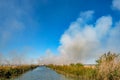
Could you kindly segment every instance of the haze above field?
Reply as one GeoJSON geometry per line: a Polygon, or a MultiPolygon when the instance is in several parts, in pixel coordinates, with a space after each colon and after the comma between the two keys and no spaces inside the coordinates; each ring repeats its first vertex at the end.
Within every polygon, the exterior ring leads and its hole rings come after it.
{"type": "Polygon", "coordinates": [[[83,0],[29,0],[0,0],[0,63],[12,64],[33,63],[47,64],[51,63],[56,64],[61,64],[76,63],[80,62],[85,63],[95,63],[95,61],[98,57],[104,53],[109,51],[117,53],[120,53],[120,42],[119,44],[120,38],[120,0],[83,0]]]}

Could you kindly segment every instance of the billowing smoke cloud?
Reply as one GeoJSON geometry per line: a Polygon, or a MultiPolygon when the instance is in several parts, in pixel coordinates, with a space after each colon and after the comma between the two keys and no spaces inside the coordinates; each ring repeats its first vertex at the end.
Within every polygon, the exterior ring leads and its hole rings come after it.
{"type": "Polygon", "coordinates": [[[102,54],[109,51],[116,52],[120,52],[120,47],[119,43],[120,39],[120,22],[114,23],[117,24],[113,26],[112,17],[108,15],[109,16],[103,16],[98,19],[93,23],[92,24],[92,20],[94,13],[94,11],[86,11],[81,13],[79,18],[74,22],[72,22],[68,29],[65,31],[60,40],[61,45],[58,47],[59,55],[56,56],[52,54],[52,52],[50,50],[48,51],[47,52],[46,56],[45,56],[40,59],[40,63],[43,64],[41,63],[47,64],[51,63],[56,64],[65,64],[81,62],[84,63],[94,63],[95,59],[96,59],[102,54]]]}
{"type": "Polygon", "coordinates": [[[112,5],[114,6],[112,7],[118,10],[120,10],[120,0],[113,0],[112,5]]]}

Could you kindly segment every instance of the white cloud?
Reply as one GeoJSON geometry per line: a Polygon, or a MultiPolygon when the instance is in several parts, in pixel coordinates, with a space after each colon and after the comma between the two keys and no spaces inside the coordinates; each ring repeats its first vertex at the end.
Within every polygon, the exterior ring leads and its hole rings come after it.
{"type": "Polygon", "coordinates": [[[118,10],[120,10],[120,0],[113,0],[112,4],[113,8],[114,8],[118,10]]]}

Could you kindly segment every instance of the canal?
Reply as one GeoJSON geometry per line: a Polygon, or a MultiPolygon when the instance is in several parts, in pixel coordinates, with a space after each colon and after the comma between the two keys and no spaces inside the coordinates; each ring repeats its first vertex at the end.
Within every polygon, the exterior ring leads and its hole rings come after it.
{"type": "MultiPolygon", "coordinates": [[[[27,72],[13,80],[76,80],[76,79],[72,79],[73,78],[66,77],[60,74],[56,73],[56,72],[46,67],[45,66],[37,67],[37,68],[31,71],[29,71],[27,72]]],[[[77,80],[78,80],[78,79],[77,80]]]]}

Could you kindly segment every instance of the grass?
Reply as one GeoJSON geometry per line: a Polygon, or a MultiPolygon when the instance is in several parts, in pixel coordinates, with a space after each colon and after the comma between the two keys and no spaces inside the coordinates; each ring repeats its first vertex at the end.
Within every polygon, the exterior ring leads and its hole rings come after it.
{"type": "Polygon", "coordinates": [[[18,66],[0,66],[0,80],[3,79],[9,79],[20,75],[26,72],[27,71],[31,70],[37,67],[36,65],[20,65],[18,66]]]}

